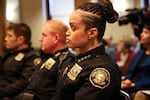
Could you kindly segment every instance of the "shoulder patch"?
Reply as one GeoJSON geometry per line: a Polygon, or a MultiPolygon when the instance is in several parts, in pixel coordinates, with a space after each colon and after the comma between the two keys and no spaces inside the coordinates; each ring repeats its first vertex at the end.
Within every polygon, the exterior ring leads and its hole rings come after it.
{"type": "Polygon", "coordinates": [[[104,68],[97,68],[91,72],[89,79],[93,86],[97,87],[101,89],[103,89],[109,85],[110,83],[110,73],[104,68]]]}
{"type": "Polygon", "coordinates": [[[53,67],[52,66],[57,62],[52,58],[50,58],[44,63],[43,64],[41,67],[42,68],[40,69],[45,68],[49,70],[53,67]]]}
{"type": "Polygon", "coordinates": [[[38,57],[34,59],[33,62],[36,66],[37,65],[41,62],[41,58],[38,57]]]}
{"type": "Polygon", "coordinates": [[[67,74],[67,76],[70,78],[68,79],[75,80],[79,73],[81,72],[82,68],[83,67],[79,66],[76,62],[75,64],[67,74]]]}
{"type": "Polygon", "coordinates": [[[25,56],[24,53],[18,53],[15,57],[16,62],[17,61],[21,61],[24,57],[25,56]]]}

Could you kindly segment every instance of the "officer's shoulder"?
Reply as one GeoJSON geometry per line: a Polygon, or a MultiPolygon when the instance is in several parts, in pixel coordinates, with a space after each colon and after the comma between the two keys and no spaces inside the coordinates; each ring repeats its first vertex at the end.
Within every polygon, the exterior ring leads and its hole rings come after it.
{"type": "Polygon", "coordinates": [[[26,57],[25,55],[26,59],[31,59],[33,61],[34,65],[36,65],[40,63],[41,62],[41,58],[39,53],[36,49],[31,47],[32,48],[28,48],[28,49],[25,53],[26,57]]]}
{"type": "Polygon", "coordinates": [[[64,49],[64,50],[58,52],[54,54],[54,58],[57,59],[61,59],[61,60],[65,59],[69,57],[73,57],[74,56],[68,49],[64,49]]]}

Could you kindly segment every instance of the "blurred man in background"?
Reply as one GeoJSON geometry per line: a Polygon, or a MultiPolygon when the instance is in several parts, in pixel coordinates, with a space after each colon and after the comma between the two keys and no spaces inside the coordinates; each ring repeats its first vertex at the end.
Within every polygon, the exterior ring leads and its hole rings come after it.
{"type": "Polygon", "coordinates": [[[30,28],[27,24],[23,23],[17,23],[19,24],[13,23],[12,23],[7,27],[6,31],[6,35],[4,39],[5,41],[5,45],[4,43],[7,52],[4,55],[1,59],[0,68],[0,97],[1,99],[5,97],[7,98],[11,98],[15,96],[26,88],[26,85],[27,87],[29,77],[31,76],[33,72],[32,67],[33,69],[35,65],[39,64],[40,60],[40,58],[38,54],[31,46],[31,32],[30,28]]]}

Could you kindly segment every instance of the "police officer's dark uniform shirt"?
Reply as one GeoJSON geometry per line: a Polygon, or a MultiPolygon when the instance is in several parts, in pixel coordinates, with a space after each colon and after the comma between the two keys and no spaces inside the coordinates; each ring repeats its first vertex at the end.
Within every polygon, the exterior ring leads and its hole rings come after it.
{"type": "Polygon", "coordinates": [[[77,58],[78,59],[65,60],[67,61],[63,63],[61,72],[59,74],[57,88],[56,93],[57,91],[57,100],[120,100],[120,89],[121,81],[119,68],[105,52],[104,47],[105,46],[100,46],[86,53],[78,55],[77,58]],[[65,68],[65,69],[62,68],[66,67],[65,68]]]}
{"type": "Polygon", "coordinates": [[[12,97],[16,96],[19,93],[24,90],[28,83],[28,80],[30,76],[31,76],[33,72],[32,68],[40,62],[40,58],[38,53],[32,48],[28,48],[20,51],[15,51],[6,53],[2,58],[0,66],[0,98],[7,97],[11,98],[12,97]]]}
{"type": "MultiPolygon", "coordinates": [[[[42,61],[41,65],[40,63],[39,65],[34,73],[30,79],[30,83],[27,88],[28,89],[25,89],[24,93],[31,93],[29,94],[33,95],[33,100],[54,100],[56,95],[56,88],[57,78],[57,74],[58,64],[62,63],[63,61],[63,60],[67,59],[68,55],[69,54],[68,49],[65,49],[61,50],[54,54],[53,57],[51,54],[49,57],[42,61]]],[[[25,94],[24,96],[26,96],[25,94]]]]}

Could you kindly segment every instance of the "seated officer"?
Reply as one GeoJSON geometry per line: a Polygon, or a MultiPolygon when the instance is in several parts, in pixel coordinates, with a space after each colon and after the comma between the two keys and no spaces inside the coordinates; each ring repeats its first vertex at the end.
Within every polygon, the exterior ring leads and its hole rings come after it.
{"type": "Polygon", "coordinates": [[[26,85],[27,87],[29,77],[31,76],[33,72],[32,68],[40,62],[40,59],[38,54],[31,46],[31,31],[28,25],[27,25],[23,23],[15,24],[16,23],[12,23],[7,27],[6,31],[6,35],[4,39],[5,39],[5,45],[4,43],[7,52],[5,53],[1,59],[0,68],[0,99],[5,98],[3,97],[10,98],[11,98],[15,96],[26,88],[26,85]]]}
{"type": "Polygon", "coordinates": [[[37,68],[34,73],[30,79],[30,82],[27,88],[19,95],[14,99],[17,100],[51,100],[55,99],[55,94],[56,96],[55,90],[56,92],[55,86],[56,88],[57,74],[57,64],[61,64],[61,62],[67,58],[69,53],[67,47],[66,49],[65,34],[68,29],[68,28],[65,24],[58,20],[50,20],[46,22],[47,23],[43,26],[42,33],[42,34],[40,38],[41,46],[41,50],[48,55],[46,59],[41,62],[36,68],[37,68]]]}
{"type": "Polygon", "coordinates": [[[66,60],[62,64],[58,74],[58,79],[56,88],[57,100],[120,100],[120,80],[121,82],[120,72],[117,65],[108,54],[106,54],[104,46],[102,40],[106,26],[106,22],[113,23],[117,21],[118,16],[117,12],[113,9],[112,3],[108,0],[100,0],[100,2],[98,3],[85,3],[77,8],[69,17],[69,21],[70,27],[68,31],[66,33],[66,42],[68,47],[79,51],[79,54],[73,59],[66,60]]]}

